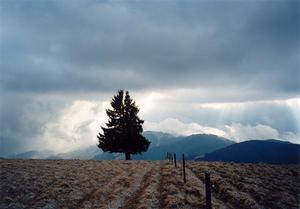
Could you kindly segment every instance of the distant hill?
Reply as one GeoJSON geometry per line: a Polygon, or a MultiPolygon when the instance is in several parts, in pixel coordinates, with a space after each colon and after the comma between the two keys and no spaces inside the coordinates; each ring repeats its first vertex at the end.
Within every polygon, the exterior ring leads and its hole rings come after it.
{"type": "Polygon", "coordinates": [[[235,142],[229,140],[225,138],[219,137],[215,135],[200,134],[191,135],[186,137],[178,137],[174,139],[172,143],[167,143],[160,146],[152,147],[146,152],[141,155],[134,155],[132,159],[158,160],[164,159],[166,152],[177,153],[178,159],[181,159],[181,154],[184,153],[187,159],[193,159],[199,156],[203,155],[208,152],[211,152],[216,150],[230,145],[235,142]]]}
{"type": "Polygon", "coordinates": [[[21,153],[16,154],[12,154],[6,157],[6,158],[17,159],[42,159],[46,158],[51,155],[53,155],[53,152],[52,151],[44,150],[42,151],[33,150],[29,151],[21,153]]]}
{"type": "MultiPolygon", "coordinates": [[[[186,137],[182,136],[173,136],[173,135],[160,132],[144,132],[144,136],[151,141],[151,145],[147,152],[142,153],[141,155],[137,154],[132,156],[132,159],[137,160],[160,160],[164,159],[167,152],[177,153],[178,159],[181,159],[181,154],[185,153],[186,158],[191,160],[203,155],[208,152],[214,151],[220,148],[228,146],[234,143],[234,142],[224,138],[213,135],[201,134],[191,135],[186,137]]],[[[97,155],[92,159],[122,159],[125,157],[121,154],[102,153],[97,155]]]]}
{"type": "MultiPolygon", "coordinates": [[[[300,145],[294,144],[284,141],[276,140],[272,139],[268,140],[253,140],[237,143],[225,138],[219,137],[215,135],[202,134],[198,134],[187,136],[176,136],[167,133],[150,131],[146,131],[142,134],[151,141],[151,144],[148,151],[143,153],[140,155],[133,155],[132,158],[136,160],[160,160],[164,159],[166,152],[176,153],[179,160],[183,152],[188,160],[218,161],[256,163],[260,162],[278,164],[299,163],[300,153],[300,145]]],[[[87,147],[79,149],[69,152],[57,154],[47,150],[41,151],[32,150],[32,151],[7,156],[7,158],[34,159],[94,159],[103,160],[124,159],[124,153],[110,153],[104,152],[95,145],[87,147]]]]}
{"type": "Polygon", "coordinates": [[[62,153],[50,156],[48,159],[83,159],[92,159],[95,155],[100,154],[103,152],[95,145],[93,145],[85,148],[75,150],[70,152],[62,153]]]}
{"type": "Polygon", "coordinates": [[[272,140],[252,140],[234,144],[207,154],[202,158],[198,159],[204,161],[222,161],[226,162],[249,163],[259,163],[284,164],[300,164],[300,145],[278,140],[270,139],[272,140]]]}
{"type": "Polygon", "coordinates": [[[96,155],[100,153],[101,155],[102,151],[95,145],[93,145],[88,147],[75,150],[68,152],[56,154],[54,152],[46,150],[39,151],[35,150],[33,150],[26,152],[16,154],[12,154],[6,157],[6,158],[17,159],[91,159],[96,155]]]}
{"type": "MultiPolygon", "coordinates": [[[[234,143],[234,142],[224,138],[213,135],[202,134],[198,134],[185,137],[186,136],[175,136],[171,134],[160,132],[146,131],[142,134],[151,141],[148,151],[139,155],[133,155],[132,158],[136,160],[160,160],[164,159],[166,152],[177,153],[179,159],[181,158],[181,154],[185,153],[187,159],[194,159],[205,154],[230,145],[234,143]]],[[[50,152],[38,151],[33,150],[33,151],[18,154],[7,157],[10,158],[37,159],[96,159],[103,160],[124,159],[124,154],[120,153],[105,153],[101,150],[95,145],[65,153],[54,154],[50,152]]]]}
{"type": "Polygon", "coordinates": [[[150,148],[155,147],[156,147],[168,144],[173,143],[177,141],[178,141],[184,137],[176,136],[172,135],[172,134],[161,132],[150,131],[146,131],[142,133],[149,141],[150,139],[151,145],[150,143],[150,148]]]}

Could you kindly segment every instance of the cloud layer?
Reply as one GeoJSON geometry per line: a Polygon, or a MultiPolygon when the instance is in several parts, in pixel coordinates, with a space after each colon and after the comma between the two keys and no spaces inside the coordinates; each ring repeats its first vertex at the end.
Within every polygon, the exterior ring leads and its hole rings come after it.
{"type": "MultiPolygon", "coordinates": [[[[265,97],[286,96],[295,96],[299,89],[299,60],[299,1],[266,1],[250,3],[236,2],[213,2],[207,1],[183,3],[179,1],[169,2],[154,1],[153,3],[133,1],[126,2],[112,1],[105,2],[89,1],[48,1],[44,2],[28,1],[1,1],[1,78],[2,90],[9,91],[43,92],[56,91],[113,91],[117,88],[141,89],[156,88],[196,87],[207,88],[225,86],[230,91],[240,87],[245,93],[263,91],[265,97]]],[[[250,95],[244,99],[252,99],[250,95]]]]}
{"type": "MultiPolygon", "coordinates": [[[[153,93],[132,94],[141,109],[140,116],[145,119],[144,130],[159,131],[167,132],[177,135],[186,135],[203,133],[208,134],[214,134],[234,140],[238,142],[250,139],[278,139],[290,141],[296,143],[300,142],[299,120],[296,116],[300,114],[300,99],[294,99],[286,101],[275,101],[247,103],[239,103],[229,104],[225,103],[209,104],[203,104],[177,103],[169,102],[163,94],[153,93]]],[[[8,110],[7,119],[2,125],[1,154],[4,155],[14,152],[36,149],[45,149],[57,152],[65,152],[97,144],[97,140],[96,136],[101,130],[100,126],[104,126],[107,119],[105,109],[110,108],[109,100],[70,100],[69,104],[64,106],[57,106],[57,103],[51,103],[52,99],[46,99],[42,97],[29,104],[23,103],[25,112],[15,112],[18,107],[13,107],[8,110]],[[17,116],[11,117],[13,111],[17,116]]],[[[55,101],[60,100],[56,97],[55,101]]]]}
{"type": "Polygon", "coordinates": [[[232,1],[101,1],[11,1],[5,0],[0,3],[0,96],[1,154],[36,148],[45,148],[61,150],[93,143],[96,123],[104,113],[104,106],[118,89],[129,89],[140,103],[141,113],[148,125],[175,123],[180,127],[190,131],[203,130],[213,133],[220,130],[228,136],[238,140],[249,137],[286,137],[294,141],[295,137],[299,139],[299,100],[300,78],[299,50],[300,22],[299,1],[258,1],[252,2],[232,1]],[[95,113],[92,108],[100,108],[95,113]]]}

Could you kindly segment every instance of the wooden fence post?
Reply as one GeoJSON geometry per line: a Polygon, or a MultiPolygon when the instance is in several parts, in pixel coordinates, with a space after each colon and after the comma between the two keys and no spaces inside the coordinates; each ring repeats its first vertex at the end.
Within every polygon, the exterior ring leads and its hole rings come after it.
{"type": "Polygon", "coordinates": [[[185,184],[186,182],[186,178],[185,165],[185,158],[184,154],[182,154],[182,158],[183,172],[183,178],[185,184]]]}
{"type": "Polygon", "coordinates": [[[174,154],[174,159],[175,167],[177,167],[176,156],[175,152],[174,154]]]}
{"type": "Polygon", "coordinates": [[[206,194],[206,209],[212,209],[211,200],[211,187],[210,178],[210,174],[209,172],[205,172],[205,178],[206,194]]]}

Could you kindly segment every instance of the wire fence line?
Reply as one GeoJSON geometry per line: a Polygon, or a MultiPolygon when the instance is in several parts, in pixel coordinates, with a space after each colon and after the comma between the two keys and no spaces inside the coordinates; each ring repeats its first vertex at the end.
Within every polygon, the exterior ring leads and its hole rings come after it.
{"type": "MultiPolygon", "coordinates": [[[[206,209],[212,209],[211,194],[211,187],[210,174],[209,172],[205,172],[205,187],[206,209]]],[[[177,164],[176,153],[167,152],[166,155],[166,159],[172,166],[173,164],[175,168],[177,168],[177,164]]],[[[186,169],[185,156],[183,152],[182,157],[182,164],[183,182],[185,183],[187,182],[186,175],[186,169]]]]}

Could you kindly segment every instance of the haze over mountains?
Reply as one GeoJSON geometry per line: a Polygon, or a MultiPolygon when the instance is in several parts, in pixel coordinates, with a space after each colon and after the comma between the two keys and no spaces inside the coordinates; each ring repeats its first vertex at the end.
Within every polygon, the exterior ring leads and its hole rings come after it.
{"type": "MultiPolygon", "coordinates": [[[[234,143],[233,141],[213,135],[202,134],[198,134],[187,136],[176,136],[171,134],[160,132],[148,131],[144,131],[144,136],[151,141],[148,151],[141,154],[133,155],[133,159],[146,160],[160,160],[164,159],[166,152],[181,153],[185,153],[188,159],[192,159],[198,156],[202,156],[206,153],[225,147],[234,143]]],[[[122,153],[104,153],[95,145],[86,148],[78,149],[70,152],[55,154],[49,150],[43,151],[38,151],[34,150],[27,152],[11,155],[7,157],[12,158],[23,158],[62,159],[123,159],[124,157],[122,153]]]]}
{"type": "MultiPolygon", "coordinates": [[[[133,160],[160,160],[164,159],[166,152],[176,153],[178,159],[181,159],[181,155],[183,152],[188,160],[218,161],[254,163],[265,162],[263,163],[282,164],[292,164],[299,163],[300,145],[278,140],[251,140],[239,143],[214,135],[198,134],[187,136],[176,136],[167,133],[150,131],[145,131],[144,136],[152,142],[148,151],[139,155],[133,155],[133,160]]],[[[27,152],[6,156],[9,158],[37,159],[86,159],[103,160],[124,159],[124,154],[120,153],[104,153],[96,145],[70,152],[55,154],[49,150],[43,151],[38,151],[34,150],[27,152]]]]}

